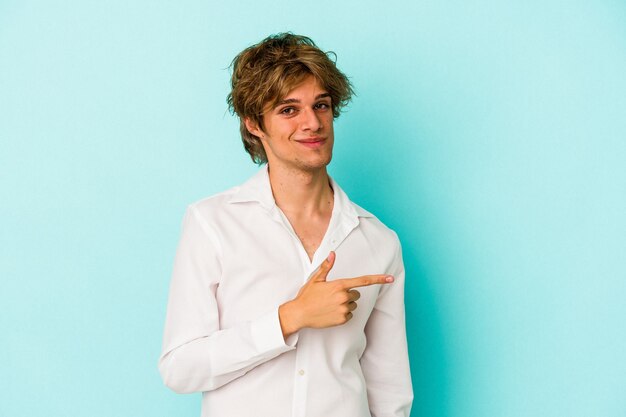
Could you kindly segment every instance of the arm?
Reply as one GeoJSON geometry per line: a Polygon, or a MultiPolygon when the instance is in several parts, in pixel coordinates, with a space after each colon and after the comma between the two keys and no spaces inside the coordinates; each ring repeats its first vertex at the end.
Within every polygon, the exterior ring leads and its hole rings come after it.
{"type": "Polygon", "coordinates": [[[227,329],[220,329],[219,310],[215,294],[221,277],[220,246],[214,234],[192,206],[188,210],[184,220],[182,234],[175,260],[169,296],[165,326],[162,355],[159,360],[159,369],[165,384],[173,390],[180,393],[213,390],[243,375],[256,366],[294,348],[284,343],[277,308],[258,318],[227,329]]]}
{"type": "Polygon", "coordinates": [[[396,284],[382,287],[373,310],[367,323],[365,329],[367,340],[367,346],[361,358],[361,365],[366,382],[370,410],[373,417],[409,417],[413,396],[411,378],[409,366],[406,336],[404,304],[404,285],[405,275],[400,245],[398,241],[395,258],[391,267],[391,271],[396,280],[396,284]]]}

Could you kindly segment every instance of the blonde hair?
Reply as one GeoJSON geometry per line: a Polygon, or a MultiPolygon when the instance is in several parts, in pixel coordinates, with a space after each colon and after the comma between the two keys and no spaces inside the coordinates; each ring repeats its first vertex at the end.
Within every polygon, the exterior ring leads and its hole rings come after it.
{"type": "Polygon", "coordinates": [[[288,33],[281,33],[268,37],[259,43],[247,48],[237,55],[232,62],[231,91],[226,99],[231,113],[236,113],[240,120],[240,129],[244,147],[256,164],[267,163],[267,157],[259,138],[248,131],[243,120],[247,118],[258,125],[264,131],[263,113],[266,108],[272,108],[291,91],[311,75],[315,77],[331,96],[333,116],[337,118],[354,93],[352,86],[348,79],[335,65],[336,55],[332,52],[322,52],[309,37],[288,33]]]}

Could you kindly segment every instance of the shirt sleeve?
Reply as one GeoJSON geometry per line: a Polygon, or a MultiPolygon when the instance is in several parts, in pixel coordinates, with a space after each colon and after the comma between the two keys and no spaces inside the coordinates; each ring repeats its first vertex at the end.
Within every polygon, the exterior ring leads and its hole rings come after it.
{"type": "Polygon", "coordinates": [[[245,374],[255,367],[287,351],[294,349],[295,340],[291,339],[288,345],[284,341],[278,315],[278,307],[253,320],[244,322],[234,327],[224,329],[220,328],[219,307],[216,297],[216,291],[221,278],[220,249],[219,242],[206,222],[201,217],[192,205],[187,211],[183,222],[182,233],[175,260],[170,288],[164,332],[162,353],[159,360],[159,369],[165,384],[175,392],[184,393],[213,390],[245,374]]]}
{"type": "Polygon", "coordinates": [[[413,397],[412,385],[409,364],[405,324],[404,291],[405,274],[400,244],[397,240],[397,249],[390,271],[395,279],[394,283],[382,287],[373,310],[367,323],[365,329],[367,344],[361,359],[361,365],[366,383],[370,411],[373,417],[408,417],[410,413],[413,397]]]}

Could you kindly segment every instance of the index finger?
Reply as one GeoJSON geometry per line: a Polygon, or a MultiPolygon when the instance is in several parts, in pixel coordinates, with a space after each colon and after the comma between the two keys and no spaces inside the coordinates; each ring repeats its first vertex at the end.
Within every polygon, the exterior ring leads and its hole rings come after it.
{"type": "Polygon", "coordinates": [[[367,275],[353,278],[349,278],[336,280],[334,282],[340,284],[343,288],[348,289],[353,288],[373,285],[380,284],[387,284],[391,283],[395,280],[392,276],[383,274],[379,274],[377,275],[367,275]]]}

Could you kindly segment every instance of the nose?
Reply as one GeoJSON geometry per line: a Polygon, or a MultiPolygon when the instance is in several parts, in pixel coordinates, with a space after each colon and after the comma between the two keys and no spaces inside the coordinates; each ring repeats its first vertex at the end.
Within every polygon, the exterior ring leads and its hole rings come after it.
{"type": "Polygon", "coordinates": [[[302,130],[308,130],[316,132],[322,128],[321,120],[319,116],[313,109],[308,108],[302,112],[301,127],[302,130]]]}

